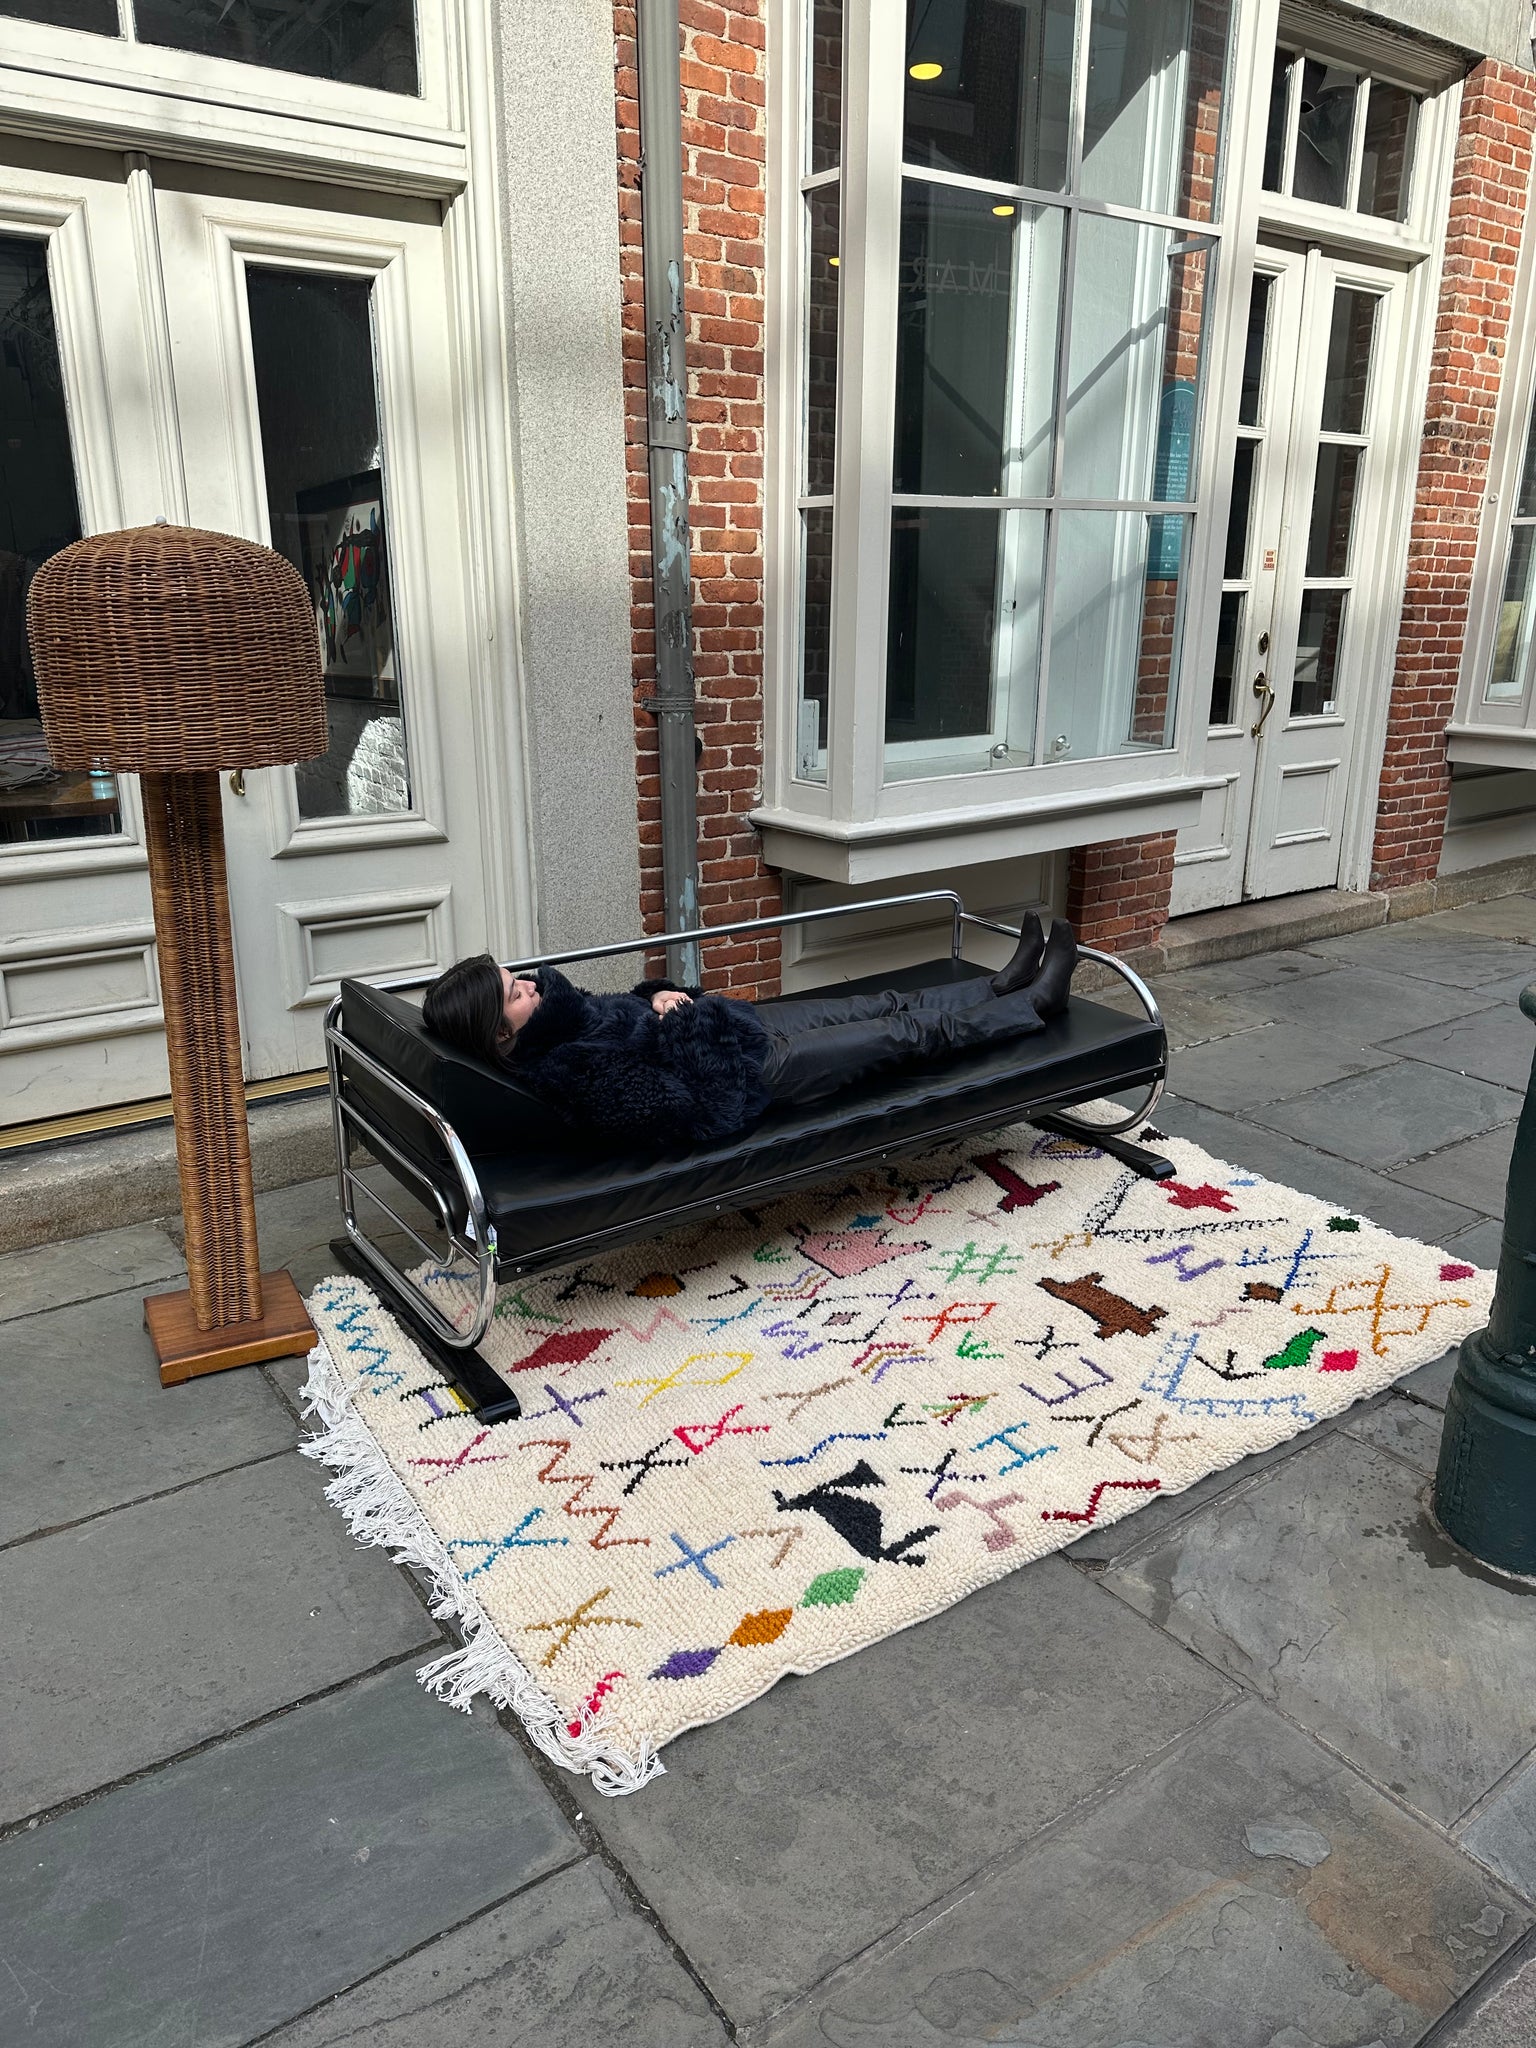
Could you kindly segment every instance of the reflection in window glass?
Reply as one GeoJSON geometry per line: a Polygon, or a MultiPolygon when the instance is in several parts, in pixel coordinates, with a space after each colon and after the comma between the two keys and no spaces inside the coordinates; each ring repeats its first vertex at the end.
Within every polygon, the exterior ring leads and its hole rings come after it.
{"type": "Polygon", "coordinates": [[[1223,575],[1227,580],[1237,580],[1245,575],[1250,531],[1252,498],[1258,442],[1239,438],[1234,449],[1232,492],[1226,541],[1223,575]]]}
{"type": "Polygon", "coordinates": [[[805,200],[808,218],[807,250],[804,492],[808,496],[829,495],[834,488],[839,288],[840,270],[839,251],[840,188],[836,183],[811,189],[805,200]]]}
{"type": "Polygon", "coordinates": [[[1194,171],[1183,146],[1185,128],[1201,91],[1219,94],[1224,49],[1190,48],[1191,0],[1092,0],[1082,182],[1086,196],[1162,212],[1184,211],[1198,218],[1209,218],[1209,193],[1180,192],[1180,171],[1194,171]]]}
{"type": "Polygon", "coordinates": [[[1302,68],[1291,193],[1299,199],[1336,207],[1347,204],[1350,152],[1359,74],[1309,58],[1302,68]]]}
{"type": "Polygon", "coordinates": [[[1047,749],[1054,758],[1083,758],[1166,745],[1172,717],[1181,570],[1188,519],[1126,512],[1072,510],[1060,512],[1051,618],[1051,651],[1046,720],[1047,749]]]}
{"type": "Polygon", "coordinates": [[[82,537],[45,246],[41,241],[0,236],[0,844],[31,843],[120,832],[116,780],[111,774],[53,769],[45,744],[25,621],[26,598],[31,579],[48,557],[82,537]]]}
{"type": "Polygon", "coordinates": [[[813,174],[835,167],[840,163],[842,100],[843,0],[814,0],[811,8],[808,88],[809,110],[807,129],[809,144],[809,170],[813,174]]]}
{"type": "Polygon", "coordinates": [[[1536,410],[1534,410],[1527,441],[1519,486],[1515,516],[1520,517],[1536,516],[1536,410]]]}
{"type": "Polygon", "coordinates": [[[1288,97],[1291,68],[1295,60],[1293,52],[1277,48],[1274,56],[1262,178],[1263,189],[1277,192],[1283,189],[1284,158],[1287,129],[1288,97]]]}
{"type": "Polygon", "coordinates": [[[1220,603],[1208,721],[1211,727],[1224,727],[1233,723],[1234,683],[1246,598],[1243,592],[1223,593],[1220,603]]]}
{"type": "Polygon", "coordinates": [[[414,0],[312,0],[310,5],[293,5],[290,0],[135,0],[134,13],[139,41],[328,80],[407,94],[419,92],[414,0]]]}
{"type": "Polygon", "coordinates": [[[251,268],[246,272],[251,336],[272,546],[300,568],[313,597],[324,668],[330,746],[325,756],[295,769],[302,817],[408,811],[411,799],[390,575],[371,316],[371,285],[364,279],[251,268]]]}
{"type": "Polygon", "coordinates": [[[912,165],[960,172],[1001,183],[1057,192],[1065,187],[1075,28],[1073,0],[908,0],[903,160],[912,165]]]}
{"type": "Polygon", "coordinates": [[[1497,623],[1492,667],[1483,700],[1489,703],[1517,702],[1522,698],[1531,642],[1533,614],[1533,571],[1536,567],[1536,526],[1518,525],[1512,528],[1509,557],[1497,623]]]}
{"type": "Polygon", "coordinates": [[[1408,217],[1409,175],[1417,99],[1405,89],[1383,80],[1370,80],[1356,209],[1380,218],[1400,222],[1408,217]]]}
{"type": "Polygon", "coordinates": [[[1366,293],[1340,287],[1335,289],[1326,362],[1322,425],[1324,431],[1358,435],[1364,432],[1378,299],[1366,293]]]}
{"type": "Polygon", "coordinates": [[[1263,401],[1269,314],[1275,281],[1272,275],[1257,272],[1252,280],[1239,409],[1239,425],[1260,426],[1263,420],[1263,401]]]}
{"type": "Polygon", "coordinates": [[[951,495],[1039,495],[1048,489],[1064,220],[1058,209],[1009,203],[907,179],[903,186],[894,483],[897,492],[951,495]]]}
{"type": "Polygon", "coordinates": [[[1292,719],[1333,713],[1337,709],[1335,693],[1348,593],[1341,590],[1305,590],[1300,609],[1290,710],[1292,719]]]}
{"type": "Polygon", "coordinates": [[[834,512],[831,507],[806,509],[801,515],[801,684],[796,733],[797,778],[825,782],[829,691],[834,512]]]}
{"type": "Polygon", "coordinates": [[[1360,447],[1325,443],[1319,448],[1308,538],[1305,574],[1318,577],[1342,577],[1349,574],[1353,517],[1357,496],[1357,483],[1363,451],[1360,447]]]}
{"type": "Polygon", "coordinates": [[[11,17],[53,26],[110,36],[120,35],[120,24],[115,0],[0,0],[0,17],[11,17]]]}

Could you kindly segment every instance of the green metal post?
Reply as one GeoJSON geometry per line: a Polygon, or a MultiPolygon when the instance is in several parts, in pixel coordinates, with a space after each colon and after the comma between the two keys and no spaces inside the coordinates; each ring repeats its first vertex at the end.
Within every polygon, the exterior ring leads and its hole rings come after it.
{"type": "MultiPolygon", "coordinates": [[[[1535,1061],[1510,1164],[1499,1270],[1488,1326],[1463,1342],[1447,1405],[1434,1492],[1435,1515],[1448,1536],[1481,1560],[1505,1571],[1536,1577],[1536,1065],[1535,1061]]],[[[1520,1008],[1536,1023],[1535,982],[1521,994],[1520,1008]]]]}

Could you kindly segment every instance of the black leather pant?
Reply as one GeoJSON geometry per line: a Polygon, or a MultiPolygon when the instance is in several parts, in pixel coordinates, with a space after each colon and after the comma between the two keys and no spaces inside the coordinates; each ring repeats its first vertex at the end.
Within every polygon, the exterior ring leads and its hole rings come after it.
{"type": "Polygon", "coordinates": [[[776,1001],[758,1011],[770,1038],[763,1078],[776,1100],[809,1105],[881,1071],[942,1060],[1038,1032],[1043,1026],[1028,996],[1020,990],[1001,998],[993,993],[988,977],[978,976],[963,982],[910,992],[887,990],[875,994],[776,1001]]]}

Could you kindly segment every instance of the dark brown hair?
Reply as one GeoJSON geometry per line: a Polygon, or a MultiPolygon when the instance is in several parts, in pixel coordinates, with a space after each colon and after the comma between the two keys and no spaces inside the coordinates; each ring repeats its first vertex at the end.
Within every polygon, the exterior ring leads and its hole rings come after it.
{"type": "Polygon", "coordinates": [[[503,1015],[504,988],[500,966],[488,953],[459,960],[427,988],[422,1007],[423,1020],[428,1029],[451,1045],[494,1065],[508,1065],[514,1035],[503,1015]]]}

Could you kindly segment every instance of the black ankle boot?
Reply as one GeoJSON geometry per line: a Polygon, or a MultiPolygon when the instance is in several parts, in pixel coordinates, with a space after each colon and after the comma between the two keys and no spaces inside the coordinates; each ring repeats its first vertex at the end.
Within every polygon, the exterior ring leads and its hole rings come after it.
{"type": "Polygon", "coordinates": [[[1045,942],[1041,919],[1032,910],[1024,918],[1017,947],[1010,961],[990,979],[994,995],[1002,996],[1024,987],[1033,980],[1040,968],[1045,942]]]}
{"type": "Polygon", "coordinates": [[[1078,951],[1075,931],[1064,919],[1056,919],[1045,942],[1039,971],[1024,990],[1042,1021],[1056,1016],[1066,1009],[1069,998],[1071,979],[1077,963],[1078,951]]]}

